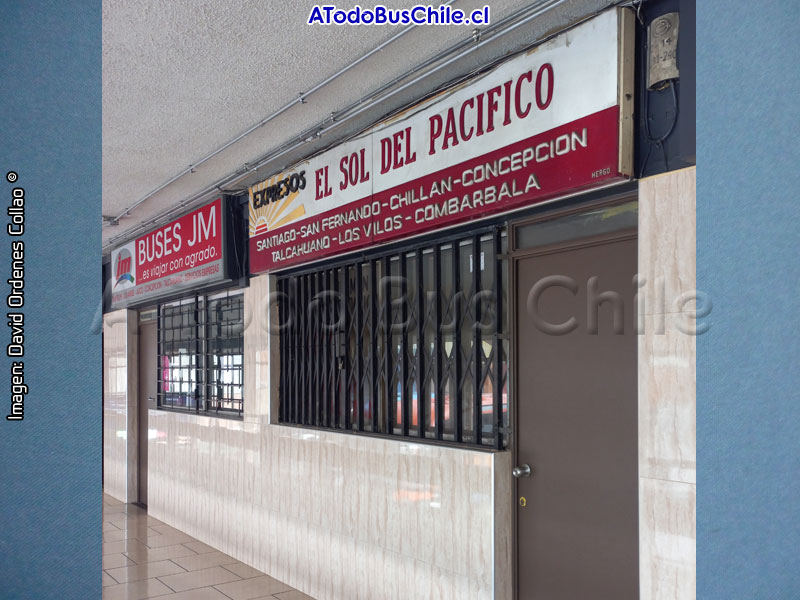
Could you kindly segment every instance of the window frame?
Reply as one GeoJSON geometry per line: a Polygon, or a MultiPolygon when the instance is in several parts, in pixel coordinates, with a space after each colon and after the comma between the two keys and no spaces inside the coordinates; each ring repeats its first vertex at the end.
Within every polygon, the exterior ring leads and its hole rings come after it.
{"type": "Polygon", "coordinates": [[[510,436],[510,352],[507,241],[506,227],[494,224],[462,233],[352,256],[322,265],[307,266],[277,274],[280,367],[278,420],[280,424],[433,443],[491,449],[507,449],[510,436]],[[459,305],[459,294],[464,293],[466,306],[482,291],[490,292],[494,328],[488,334],[479,326],[483,304],[479,299],[471,311],[459,305]],[[442,289],[442,271],[450,268],[453,274],[451,297],[431,299],[430,291],[442,289]],[[442,328],[449,309],[455,312],[455,324],[447,352],[442,328]],[[492,253],[485,260],[494,262],[494,269],[473,268],[472,263],[489,249],[492,253]],[[457,274],[465,269],[466,262],[461,262],[463,247],[469,255],[470,272],[462,283],[457,274]],[[319,310],[319,326],[303,313],[319,310]],[[472,344],[464,345],[461,338],[466,323],[472,344]],[[487,379],[491,384],[489,404],[484,403],[487,379]],[[449,247],[448,265],[443,264],[442,257],[449,247]],[[365,356],[365,338],[373,347],[365,356]],[[331,291],[334,302],[325,302],[331,291]],[[433,285],[424,282],[429,274],[433,285]],[[411,295],[408,286],[417,286],[411,295]]]}
{"type": "MultiPolygon", "coordinates": [[[[157,409],[161,410],[241,420],[244,416],[244,289],[237,288],[209,294],[197,294],[157,305],[157,409]],[[212,394],[213,357],[219,356],[211,350],[231,340],[235,340],[234,346],[240,351],[241,363],[227,370],[233,372],[236,381],[227,384],[229,392],[234,387],[239,387],[239,398],[219,396],[220,387],[212,394]],[[164,377],[164,371],[173,367],[164,367],[163,358],[171,356],[182,356],[187,355],[187,361],[193,376],[188,378],[188,383],[193,384],[193,389],[188,394],[192,401],[183,406],[165,401],[168,394],[174,393],[163,388],[170,381],[164,377]],[[236,335],[218,335],[210,331],[211,322],[210,311],[215,304],[226,300],[233,303],[241,318],[240,332],[236,335]],[[183,329],[193,329],[193,335],[188,339],[190,351],[177,354],[171,353],[164,347],[168,344],[175,344],[174,331],[183,329]],[[178,310],[182,323],[177,329],[173,324],[174,314],[164,314],[177,307],[190,307],[189,310],[178,310]],[[183,316],[193,315],[188,324],[183,323],[183,316]],[[224,402],[230,404],[230,408],[223,406],[224,402]],[[169,327],[164,323],[169,318],[169,327]],[[167,332],[174,332],[169,337],[167,332]]],[[[236,322],[225,324],[236,330],[236,322]]],[[[220,330],[224,322],[214,322],[220,330]]],[[[182,388],[184,381],[181,376],[180,383],[182,388]]],[[[183,394],[183,388],[177,393],[183,394]]]]}

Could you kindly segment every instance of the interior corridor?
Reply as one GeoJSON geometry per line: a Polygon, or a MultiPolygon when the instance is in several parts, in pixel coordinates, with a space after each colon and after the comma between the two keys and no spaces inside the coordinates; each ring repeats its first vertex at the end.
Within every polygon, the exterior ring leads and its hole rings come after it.
{"type": "Polygon", "coordinates": [[[176,600],[313,600],[312,598],[273,578],[193,538],[185,533],[147,515],[147,511],[133,504],[125,504],[104,493],[103,502],[103,535],[102,580],[104,600],[137,600],[155,597],[176,600]]]}

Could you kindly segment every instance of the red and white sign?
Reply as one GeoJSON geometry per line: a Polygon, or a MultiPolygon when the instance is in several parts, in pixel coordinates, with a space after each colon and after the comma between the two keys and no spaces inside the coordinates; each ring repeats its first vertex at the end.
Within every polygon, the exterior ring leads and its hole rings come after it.
{"type": "Polygon", "coordinates": [[[610,10],[489,72],[441,94],[373,127],[369,132],[250,188],[250,271],[259,272],[305,262],[497,214],[626,178],[619,158],[628,144],[621,140],[619,91],[621,34],[617,10],[610,10]]]}
{"type": "Polygon", "coordinates": [[[123,246],[112,251],[111,280],[112,308],[118,308],[174,293],[181,290],[224,280],[226,276],[223,259],[224,227],[221,198],[152,231],[123,246]]]}

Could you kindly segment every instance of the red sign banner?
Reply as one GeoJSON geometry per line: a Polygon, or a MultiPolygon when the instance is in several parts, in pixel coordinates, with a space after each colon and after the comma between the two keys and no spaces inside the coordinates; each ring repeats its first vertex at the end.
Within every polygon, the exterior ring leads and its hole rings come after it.
{"type": "Polygon", "coordinates": [[[116,308],[142,302],[151,298],[171,294],[179,290],[215,282],[225,278],[223,256],[224,223],[221,197],[213,202],[156,229],[117,249],[112,252],[112,307],[116,308]]]}

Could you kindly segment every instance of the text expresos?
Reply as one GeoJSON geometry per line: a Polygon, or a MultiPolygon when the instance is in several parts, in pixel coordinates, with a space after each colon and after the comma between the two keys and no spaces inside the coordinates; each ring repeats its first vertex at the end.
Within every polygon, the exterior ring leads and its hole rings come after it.
{"type": "MultiPolygon", "coordinates": [[[[140,265],[180,252],[184,240],[181,222],[174,222],[167,226],[137,240],[137,261],[140,265]]],[[[207,211],[200,211],[193,216],[191,235],[186,241],[188,247],[193,247],[211,239],[216,239],[217,233],[214,205],[210,205],[207,211]]]]}

